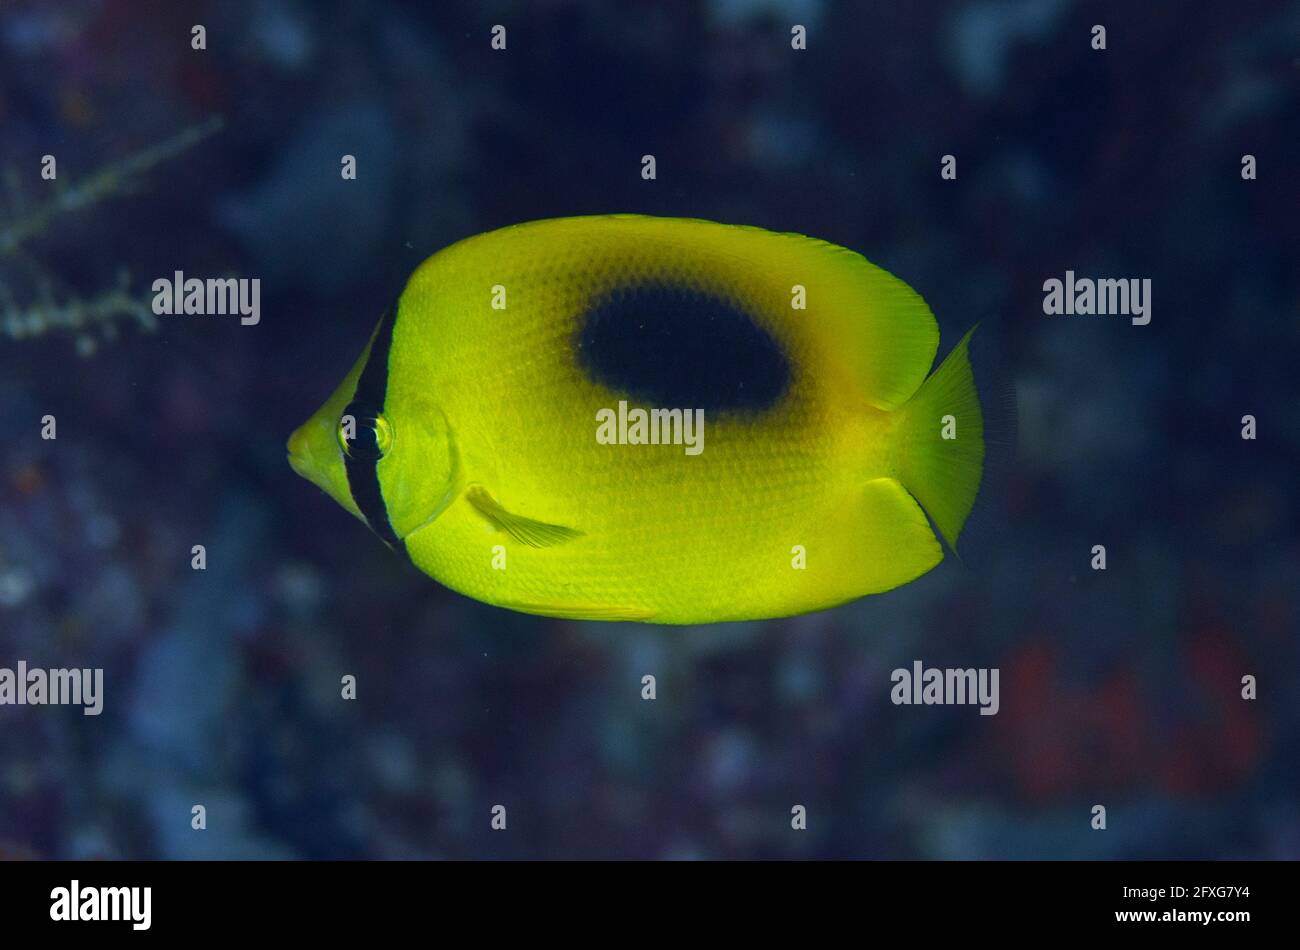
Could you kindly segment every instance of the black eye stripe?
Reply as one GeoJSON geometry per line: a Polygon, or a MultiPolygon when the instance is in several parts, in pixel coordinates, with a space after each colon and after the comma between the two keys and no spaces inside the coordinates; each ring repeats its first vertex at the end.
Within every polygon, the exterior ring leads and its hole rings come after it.
{"type": "Polygon", "coordinates": [[[356,436],[344,458],[345,469],[353,501],[374,531],[387,543],[405,556],[409,557],[404,541],[397,536],[389,519],[378,474],[380,454],[376,443],[372,457],[366,457],[363,433],[369,432],[373,440],[375,432],[363,422],[375,419],[384,408],[391,347],[397,308],[396,302],[385,315],[376,334],[366,363],[359,378],[353,398],[344,414],[352,414],[356,422],[356,436]]]}

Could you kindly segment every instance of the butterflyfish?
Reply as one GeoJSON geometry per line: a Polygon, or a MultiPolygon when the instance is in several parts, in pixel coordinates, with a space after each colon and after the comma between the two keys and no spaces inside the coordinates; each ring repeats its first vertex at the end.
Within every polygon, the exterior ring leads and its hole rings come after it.
{"type": "Polygon", "coordinates": [[[907,284],[848,249],[805,236],[708,221],[604,214],[519,224],[463,240],[431,256],[415,270],[342,383],[288,442],[290,463],[424,573],[466,596],[516,611],[564,618],[686,624],[787,616],[827,608],[905,584],[933,569],[956,544],[980,487],[985,461],[984,419],[969,356],[969,331],[935,369],[940,332],[930,308],[907,284]]]}

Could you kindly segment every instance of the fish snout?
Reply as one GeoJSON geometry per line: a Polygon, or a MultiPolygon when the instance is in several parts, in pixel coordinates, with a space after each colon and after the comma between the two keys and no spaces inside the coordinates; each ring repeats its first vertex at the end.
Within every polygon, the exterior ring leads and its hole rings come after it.
{"type": "Polygon", "coordinates": [[[289,464],[296,473],[327,491],[331,491],[329,470],[332,458],[338,454],[333,443],[332,431],[327,431],[327,425],[318,414],[309,420],[292,433],[286,444],[289,464]]]}
{"type": "Polygon", "coordinates": [[[308,425],[304,425],[293,432],[286,443],[286,448],[290,465],[296,473],[306,478],[310,478],[307,471],[308,462],[308,437],[305,431],[308,425]]]}

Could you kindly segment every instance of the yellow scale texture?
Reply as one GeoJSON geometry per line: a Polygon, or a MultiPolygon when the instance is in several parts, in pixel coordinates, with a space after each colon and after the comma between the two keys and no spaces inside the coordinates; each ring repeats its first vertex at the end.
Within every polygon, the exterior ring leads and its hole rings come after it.
{"type": "MultiPolygon", "coordinates": [[[[850,251],[805,237],[701,221],[618,215],[544,221],[507,228],[460,242],[431,257],[413,274],[400,300],[390,351],[383,414],[392,428],[392,442],[377,469],[389,520],[416,565],[444,584],[476,599],[522,611],[564,617],[693,623],[780,616],[822,608],[906,583],[938,564],[944,553],[921,507],[899,480],[939,432],[939,415],[911,409],[934,360],[939,337],[933,315],[909,287],[850,251]],[[654,406],[593,381],[576,350],[586,312],[608,292],[637,285],[685,287],[726,301],[751,317],[779,344],[790,364],[790,384],[776,405],[761,411],[705,411],[703,452],[692,457],[679,445],[610,445],[597,442],[598,412],[619,406],[693,410],[693,406],[654,406]],[[570,530],[543,538],[510,528],[510,517],[570,530]],[[791,307],[794,285],[805,287],[806,310],[791,307]],[[497,285],[505,290],[505,309],[491,306],[497,285]],[[806,567],[796,570],[795,546],[805,550],[806,567]]],[[[335,431],[370,349],[331,398],[289,443],[295,467],[355,513],[335,431]]],[[[973,472],[963,472],[954,539],[978,484],[981,443],[973,472]]],[[[950,401],[970,419],[979,415],[972,391],[954,382],[950,401]]]]}

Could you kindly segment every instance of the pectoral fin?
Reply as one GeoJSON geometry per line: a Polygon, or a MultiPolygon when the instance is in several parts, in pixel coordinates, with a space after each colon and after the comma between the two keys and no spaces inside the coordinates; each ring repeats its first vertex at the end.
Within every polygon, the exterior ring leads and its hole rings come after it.
{"type": "Polygon", "coordinates": [[[561,544],[580,536],[582,532],[565,526],[547,523],[513,513],[504,508],[486,489],[479,485],[473,485],[467,489],[465,497],[479,512],[497,527],[507,533],[516,540],[531,547],[542,548],[561,544]]]}

